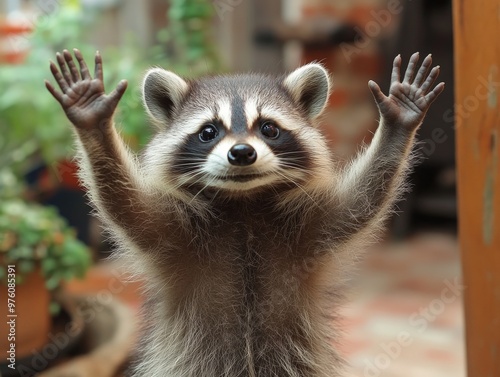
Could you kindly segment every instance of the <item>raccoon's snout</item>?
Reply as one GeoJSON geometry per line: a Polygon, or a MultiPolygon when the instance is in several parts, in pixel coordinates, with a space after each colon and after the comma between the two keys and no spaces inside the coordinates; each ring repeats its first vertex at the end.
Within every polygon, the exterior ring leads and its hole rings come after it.
{"type": "Polygon", "coordinates": [[[232,165],[241,166],[247,166],[252,164],[256,161],[257,157],[257,153],[254,148],[250,145],[246,144],[236,144],[229,150],[228,155],[228,160],[232,165]]]}

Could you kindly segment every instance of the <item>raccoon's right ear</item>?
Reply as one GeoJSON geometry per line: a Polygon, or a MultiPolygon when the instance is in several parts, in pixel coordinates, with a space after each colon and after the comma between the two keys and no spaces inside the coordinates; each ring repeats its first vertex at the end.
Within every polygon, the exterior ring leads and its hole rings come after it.
{"type": "Polygon", "coordinates": [[[179,105],[187,93],[189,86],[181,77],[169,71],[159,68],[153,68],[146,73],[143,82],[143,101],[149,115],[157,126],[165,126],[169,124],[175,110],[179,105]]]}

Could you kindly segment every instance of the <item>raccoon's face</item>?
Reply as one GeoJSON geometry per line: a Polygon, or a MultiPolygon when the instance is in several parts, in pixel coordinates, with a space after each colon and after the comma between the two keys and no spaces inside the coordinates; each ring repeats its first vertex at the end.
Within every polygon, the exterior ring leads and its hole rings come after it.
{"type": "Polygon", "coordinates": [[[159,131],[146,150],[144,163],[150,179],[175,188],[193,187],[199,190],[213,188],[217,190],[243,193],[268,186],[282,183],[297,186],[310,179],[329,157],[323,136],[315,127],[315,120],[322,111],[327,101],[330,89],[328,73],[319,64],[309,64],[298,69],[283,79],[276,79],[261,75],[245,75],[214,77],[187,82],[171,72],[156,68],[148,72],[144,80],[144,101],[146,109],[159,131]]]}

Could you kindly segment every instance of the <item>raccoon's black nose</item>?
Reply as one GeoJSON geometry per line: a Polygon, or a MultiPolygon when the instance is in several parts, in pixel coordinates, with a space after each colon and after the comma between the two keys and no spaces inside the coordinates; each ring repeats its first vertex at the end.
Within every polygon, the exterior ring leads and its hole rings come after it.
{"type": "Polygon", "coordinates": [[[229,162],[233,165],[241,166],[245,166],[253,164],[257,158],[257,153],[253,147],[247,144],[236,144],[229,150],[228,154],[228,158],[229,162]]]}

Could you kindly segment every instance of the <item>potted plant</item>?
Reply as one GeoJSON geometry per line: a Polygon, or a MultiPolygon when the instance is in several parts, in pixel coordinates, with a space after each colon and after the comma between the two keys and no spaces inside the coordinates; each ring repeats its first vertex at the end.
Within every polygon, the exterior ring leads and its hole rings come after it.
{"type": "Polygon", "coordinates": [[[91,262],[91,256],[86,246],[75,237],[75,233],[59,215],[55,209],[35,203],[31,203],[19,197],[19,185],[10,171],[0,171],[0,294],[1,299],[0,315],[8,321],[0,321],[0,333],[9,335],[0,337],[0,351],[4,355],[15,354],[15,358],[19,360],[30,355],[34,350],[38,350],[47,343],[52,324],[51,315],[58,312],[58,304],[54,301],[52,293],[59,289],[64,281],[79,277],[83,277],[91,262]]]}

